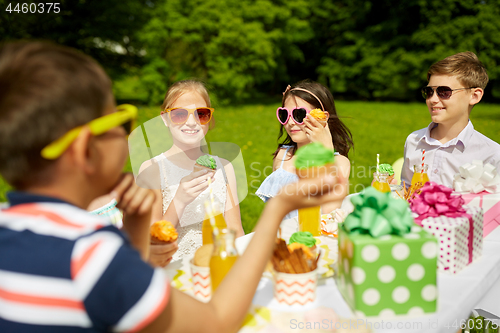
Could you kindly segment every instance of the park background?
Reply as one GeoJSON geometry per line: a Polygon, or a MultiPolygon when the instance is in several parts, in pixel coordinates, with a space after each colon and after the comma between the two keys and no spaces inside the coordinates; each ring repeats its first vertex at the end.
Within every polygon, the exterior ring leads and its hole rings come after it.
{"type": "MultiPolygon", "coordinates": [[[[375,165],[377,152],[382,162],[391,163],[403,155],[404,142],[409,133],[428,125],[430,119],[419,89],[426,84],[427,69],[433,63],[456,52],[473,51],[486,66],[490,79],[483,101],[474,108],[471,117],[475,129],[496,141],[500,142],[500,65],[500,1],[435,0],[343,0],[339,1],[299,0],[204,0],[83,0],[59,1],[60,13],[30,13],[38,1],[0,1],[0,42],[19,40],[47,40],[76,48],[96,59],[113,79],[117,103],[128,102],[139,106],[140,114],[139,125],[158,116],[163,97],[170,84],[181,79],[197,78],[207,82],[215,111],[216,127],[207,134],[207,141],[235,143],[240,147],[245,166],[248,194],[240,204],[243,225],[246,232],[250,232],[265,204],[255,196],[255,191],[270,171],[273,153],[276,148],[279,125],[274,113],[281,101],[281,94],[287,85],[305,79],[315,80],[328,87],[336,100],[337,112],[352,132],[355,145],[348,156],[351,162],[350,191],[355,192],[371,183],[369,168],[375,165]]],[[[0,179],[0,201],[4,201],[9,186],[0,179]]],[[[125,169],[132,172],[130,160],[125,169]]]]}

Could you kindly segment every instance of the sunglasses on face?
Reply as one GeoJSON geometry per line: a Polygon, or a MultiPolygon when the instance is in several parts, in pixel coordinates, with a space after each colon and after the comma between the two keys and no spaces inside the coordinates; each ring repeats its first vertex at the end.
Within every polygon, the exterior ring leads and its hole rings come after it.
{"type": "Polygon", "coordinates": [[[160,113],[163,114],[168,113],[170,118],[171,122],[175,124],[184,124],[188,119],[190,114],[193,114],[195,119],[200,125],[204,125],[210,122],[213,114],[214,110],[213,108],[203,107],[199,107],[194,109],[180,108],[170,108],[160,113]]]}
{"type": "Polygon", "coordinates": [[[434,91],[436,92],[438,97],[442,99],[448,99],[452,96],[453,92],[453,91],[476,88],[474,87],[451,89],[450,87],[446,86],[439,86],[435,87],[427,86],[422,88],[422,95],[424,99],[427,99],[432,97],[434,93],[434,91]]]}
{"type": "Polygon", "coordinates": [[[127,104],[117,106],[116,112],[94,119],[86,124],[72,129],[59,138],[42,149],[41,156],[46,159],[52,160],[57,158],[63,154],[64,152],[78,136],[84,127],[88,126],[92,135],[96,136],[104,134],[114,128],[119,126],[123,127],[128,136],[131,132],[133,127],[133,123],[137,117],[138,110],[135,106],[127,104]]]}
{"type": "Polygon", "coordinates": [[[310,113],[310,110],[307,109],[303,107],[296,107],[290,110],[284,107],[278,107],[277,112],[277,117],[279,121],[282,125],[285,125],[289,120],[291,116],[295,122],[295,123],[299,124],[303,124],[304,122],[304,118],[306,118],[306,115],[310,113]]]}

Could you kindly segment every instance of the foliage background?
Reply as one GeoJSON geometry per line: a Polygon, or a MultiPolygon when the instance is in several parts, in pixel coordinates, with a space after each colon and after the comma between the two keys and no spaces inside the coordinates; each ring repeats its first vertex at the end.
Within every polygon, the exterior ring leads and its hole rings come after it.
{"type": "MultiPolygon", "coordinates": [[[[13,9],[19,1],[0,0],[0,36],[1,40],[32,39],[46,39],[77,48],[94,57],[106,68],[114,80],[125,80],[136,77],[144,93],[122,97],[139,99],[144,103],[158,106],[169,84],[193,76],[207,81],[217,99],[223,104],[247,101],[252,99],[279,95],[286,85],[307,78],[319,81],[329,87],[337,99],[416,101],[419,97],[419,88],[425,84],[427,68],[436,61],[454,53],[467,50],[475,52],[488,68],[491,81],[484,99],[491,102],[500,99],[500,85],[498,81],[500,54],[500,0],[404,0],[200,0],[60,0],[61,13],[40,14],[8,12],[4,10],[11,4],[13,9]]],[[[38,3],[29,0],[22,3],[38,3]]]]}
{"type": "MultiPolygon", "coordinates": [[[[94,57],[114,80],[114,92],[119,102],[131,102],[141,105],[141,122],[157,116],[158,108],[169,85],[178,80],[194,77],[206,81],[216,108],[217,126],[208,136],[208,140],[234,142],[241,147],[245,163],[249,194],[240,206],[246,231],[250,230],[264,204],[252,194],[266,175],[251,166],[252,161],[261,163],[262,169],[271,165],[271,154],[276,147],[277,127],[274,112],[286,85],[308,78],[322,83],[329,87],[337,101],[337,109],[354,136],[355,151],[349,156],[353,167],[351,174],[351,192],[357,184],[368,185],[371,179],[356,169],[373,165],[375,154],[380,153],[383,161],[392,162],[403,154],[404,140],[409,133],[428,124],[428,114],[420,96],[420,88],[426,84],[426,71],[432,63],[454,53],[470,50],[476,53],[488,70],[490,81],[482,103],[475,108],[471,117],[476,129],[498,142],[500,138],[498,127],[500,91],[499,73],[500,69],[500,0],[405,0],[180,0],[59,0],[61,13],[27,13],[7,12],[19,3],[38,3],[38,1],[0,1],[0,41],[43,39],[74,47],[94,57]]],[[[8,186],[0,180],[0,202],[8,186]]]]}

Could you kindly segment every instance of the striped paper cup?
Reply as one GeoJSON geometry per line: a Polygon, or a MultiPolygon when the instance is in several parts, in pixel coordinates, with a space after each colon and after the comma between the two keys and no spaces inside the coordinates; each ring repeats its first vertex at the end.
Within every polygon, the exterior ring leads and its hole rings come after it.
{"type": "Polygon", "coordinates": [[[316,297],[317,275],[317,269],[307,273],[295,274],[291,274],[274,271],[274,297],[279,303],[289,305],[305,305],[314,301],[316,297]]]}
{"type": "Polygon", "coordinates": [[[191,259],[190,266],[192,275],[193,291],[194,296],[201,301],[208,302],[211,297],[211,289],[210,268],[208,267],[195,266],[191,259]]]}

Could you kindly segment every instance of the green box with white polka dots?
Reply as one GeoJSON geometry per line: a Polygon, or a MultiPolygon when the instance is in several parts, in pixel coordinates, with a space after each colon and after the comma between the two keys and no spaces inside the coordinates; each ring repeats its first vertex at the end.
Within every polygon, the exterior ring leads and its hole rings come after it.
{"type": "Polygon", "coordinates": [[[337,285],[344,298],[356,315],[371,317],[375,316],[384,317],[390,317],[396,315],[416,315],[435,312],[438,292],[436,283],[437,271],[437,239],[432,235],[426,232],[420,227],[415,225],[408,234],[403,236],[391,235],[386,235],[379,238],[374,238],[367,234],[348,234],[343,227],[339,227],[338,238],[338,266],[337,285]]]}

